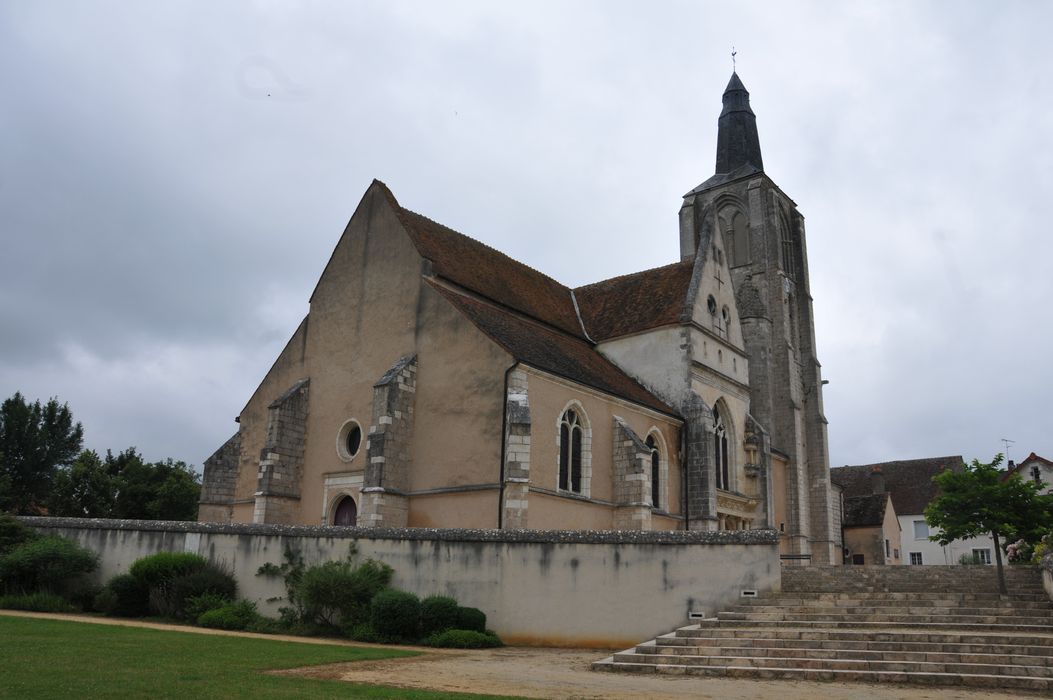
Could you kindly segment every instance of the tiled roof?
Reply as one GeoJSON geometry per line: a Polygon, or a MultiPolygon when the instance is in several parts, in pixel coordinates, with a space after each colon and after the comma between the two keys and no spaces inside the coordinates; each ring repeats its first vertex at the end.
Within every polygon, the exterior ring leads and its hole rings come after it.
{"type": "Polygon", "coordinates": [[[377,180],[421,255],[432,262],[435,274],[490,300],[540,320],[578,337],[584,337],[575,308],[570,289],[553,279],[474,239],[400,206],[388,188],[377,180]]]}
{"type": "Polygon", "coordinates": [[[589,336],[596,342],[662,326],[679,323],[684,315],[693,268],[693,262],[681,262],[580,287],[574,290],[580,312],[589,336]]]}
{"type": "MultiPolygon", "coordinates": [[[[1003,475],[1002,480],[1008,479],[1012,474],[1019,473],[1028,465],[1037,464],[1044,464],[1049,467],[1053,467],[1053,462],[1032,452],[1028,457],[1016,464],[1003,475]]],[[[1029,474],[1022,474],[1023,477],[1029,478],[1029,474]]]]}
{"type": "Polygon", "coordinates": [[[883,525],[888,493],[883,493],[847,498],[844,499],[843,527],[866,527],[879,526],[883,525]]]}
{"type": "Polygon", "coordinates": [[[842,487],[846,499],[872,494],[871,474],[876,467],[880,468],[884,481],[884,490],[890,494],[897,516],[922,514],[926,506],[937,494],[937,489],[931,478],[948,469],[959,471],[963,469],[964,462],[961,456],[948,456],[935,458],[895,461],[867,465],[845,466],[831,469],[831,481],[842,487]]]}
{"type": "Polygon", "coordinates": [[[599,353],[587,341],[544,324],[535,322],[498,306],[446,287],[437,282],[429,281],[432,286],[466,316],[484,333],[518,360],[530,366],[628,400],[666,414],[675,416],[676,412],[599,353]]]}

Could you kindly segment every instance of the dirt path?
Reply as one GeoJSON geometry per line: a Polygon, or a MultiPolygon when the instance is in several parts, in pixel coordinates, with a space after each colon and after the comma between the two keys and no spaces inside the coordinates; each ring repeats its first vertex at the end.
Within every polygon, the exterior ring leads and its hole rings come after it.
{"type": "MultiPolygon", "coordinates": [[[[395,687],[522,696],[534,698],[636,700],[647,697],[657,700],[691,698],[699,700],[753,700],[764,697],[785,700],[967,700],[1020,698],[1034,695],[949,688],[819,682],[627,675],[590,672],[589,663],[608,655],[609,651],[526,648],[507,648],[492,650],[439,650],[415,647],[399,647],[427,652],[420,657],[327,665],[280,672],[284,674],[359,682],[395,687]]],[[[217,635],[254,637],[303,643],[349,646],[375,646],[336,640],[231,632],[167,624],[73,615],[0,611],[3,615],[46,618],[217,635]]]]}

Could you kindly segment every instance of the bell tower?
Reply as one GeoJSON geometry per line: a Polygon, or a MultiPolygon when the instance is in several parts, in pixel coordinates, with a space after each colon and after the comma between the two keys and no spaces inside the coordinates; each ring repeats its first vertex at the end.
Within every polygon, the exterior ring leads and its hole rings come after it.
{"type": "Polygon", "coordinates": [[[804,218],[793,201],[764,172],[755,114],[750,105],[749,94],[737,73],[733,73],[723,95],[723,108],[719,116],[715,174],[685,195],[680,214],[681,260],[694,260],[700,241],[710,240],[710,232],[719,231],[725,245],[749,366],[750,414],[769,433],[772,453],[771,474],[776,527],[783,532],[782,554],[805,555],[793,560],[816,565],[841,563],[836,518],[832,510],[826,420],[823,413],[821,368],[817,359],[805,240],[804,218]]]}

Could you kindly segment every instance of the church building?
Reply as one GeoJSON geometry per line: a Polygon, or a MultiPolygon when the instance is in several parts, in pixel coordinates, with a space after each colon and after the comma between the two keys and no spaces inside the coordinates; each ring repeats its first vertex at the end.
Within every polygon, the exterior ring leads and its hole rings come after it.
{"type": "Polygon", "coordinates": [[[349,221],[311,297],[309,311],[238,416],[238,431],[205,463],[200,516],[201,521],[410,527],[629,530],[718,530],[772,528],[782,532],[782,552],[816,564],[840,563],[837,515],[832,509],[821,375],[816,355],[803,219],[795,204],[764,172],[756,121],[742,80],[734,73],[722,97],[715,174],[685,195],[679,213],[680,262],[572,289],[480,242],[403,207],[386,185],[374,180],[349,221]]]}

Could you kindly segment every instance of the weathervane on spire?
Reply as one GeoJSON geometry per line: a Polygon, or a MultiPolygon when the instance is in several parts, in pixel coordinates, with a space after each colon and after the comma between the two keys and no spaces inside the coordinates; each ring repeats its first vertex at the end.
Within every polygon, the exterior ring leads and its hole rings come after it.
{"type": "Polygon", "coordinates": [[[736,58],[737,52],[733,44],[731,55],[733,63],[733,73],[736,72],[736,58]]]}

